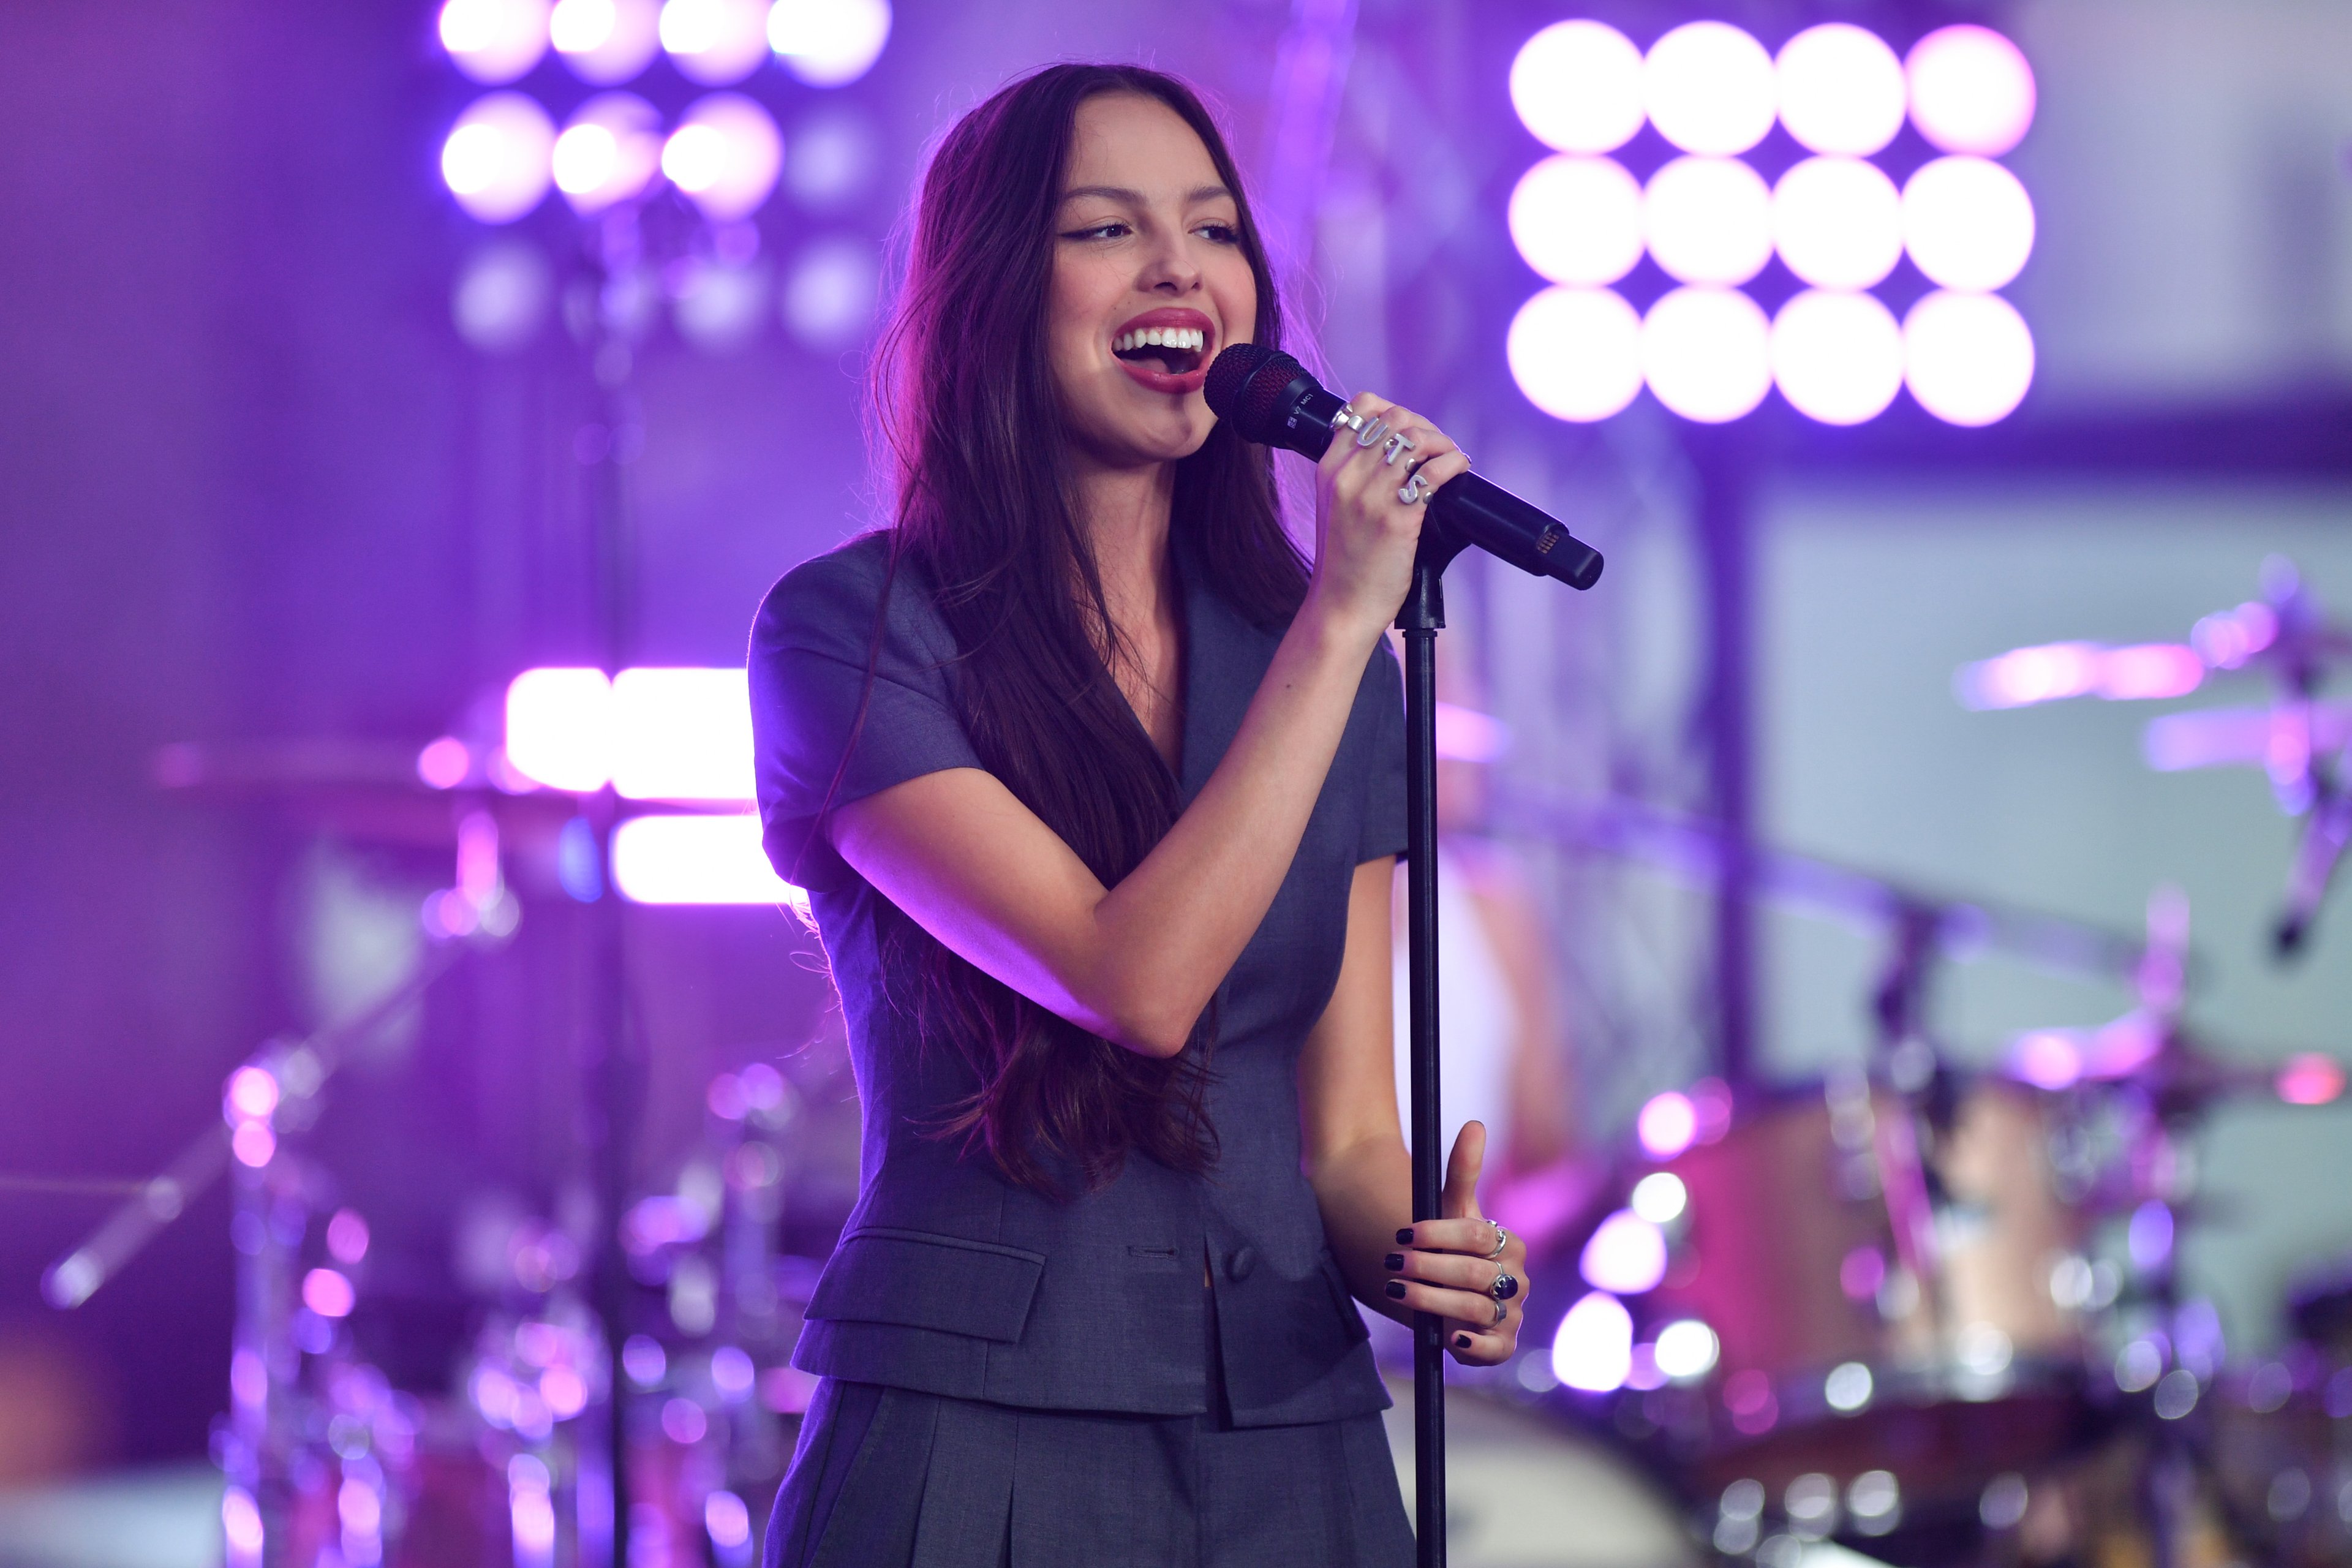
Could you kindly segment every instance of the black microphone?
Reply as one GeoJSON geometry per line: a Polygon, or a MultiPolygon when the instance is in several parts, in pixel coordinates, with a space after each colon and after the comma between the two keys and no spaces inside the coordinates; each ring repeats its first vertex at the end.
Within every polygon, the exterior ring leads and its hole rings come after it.
{"type": "MultiPolygon", "coordinates": [[[[1327,389],[1292,356],[1255,343],[1240,343],[1224,348],[1211,366],[1203,389],[1208,406],[1248,439],[1320,458],[1334,437],[1336,421],[1348,404],[1327,389]]],[[[1530,574],[1559,580],[1580,590],[1590,589],[1602,574],[1603,556],[1572,537],[1566,527],[1538,509],[1473,473],[1463,473],[1445,483],[1428,500],[1429,523],[1460,542],[1475,545],[1530,574]]]]}

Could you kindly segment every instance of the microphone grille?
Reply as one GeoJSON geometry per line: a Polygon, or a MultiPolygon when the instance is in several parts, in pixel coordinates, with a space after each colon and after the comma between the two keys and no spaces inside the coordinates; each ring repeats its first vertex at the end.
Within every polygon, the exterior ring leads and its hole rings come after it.
{"type": "Polygon", "coordinates": [[[1233,420],[1238,417],[1239,397],[1244,384],[1268,359],[1275,357],[1277,352],[1258,343],[1234,343],[1222,351],[1212,363],[1203,386],[1204,398],[1211,410],[1221,418],[1233,420]]]}

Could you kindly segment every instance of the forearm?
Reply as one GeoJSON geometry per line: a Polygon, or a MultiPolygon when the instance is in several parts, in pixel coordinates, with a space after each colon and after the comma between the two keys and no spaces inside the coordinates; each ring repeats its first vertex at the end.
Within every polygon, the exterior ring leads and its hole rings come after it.
{"type": "Polygon", "coordinates": [[[1411,1160],[1402,1142],[1391,1137],[1366,1139],[1316,1163],[1308,1173],[1328,1239],[1352,1293],[1362,1303],[1401,1322],[1411,1322],[1412,1311],[1386,1294],[1387,1283],[1397,1277],[1379,1265],[1381,1258],[1397,1249],[1396,1231],[1412,1223],[1411,1160]]]}

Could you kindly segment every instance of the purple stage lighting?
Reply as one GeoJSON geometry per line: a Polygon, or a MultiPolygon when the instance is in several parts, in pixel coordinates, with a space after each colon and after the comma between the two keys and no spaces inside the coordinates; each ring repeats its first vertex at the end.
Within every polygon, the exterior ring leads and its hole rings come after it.
{"type": "Polygon", "coordinates": [[[1691,1382],[1702,1378],[1716,1367],[1720,1354],[1720,1340],[1707,1324],[1693,1318],[1669,1322],[1659,1331],[1653,1353],[1657,1371],[1675,1382],[1691,1382]]]}
{"type": "Polygon", "coordinates": [[[1632,1370],[1633,1330],[1631,1315],[1620,1301],[1605,1292],[1594,1291],[1579,1300],[1564,1315],[1555,1333],[1550,1352],[1551,1368],[1560,1384],[1587,1393],[1611,1393],[1623,1385],[1632,1370]]]}
{"type": "Polygon", "coordinates": [[[337,1269],[320,1268],[310,1270],[302,1280],[301,1296],[306,1306],[322,1319],[339,1319],[349,1316],[355,1304],[355,1293],[349,1279],[337,1269]]]}
{"type": "Polygon", "coordinates": [[[1759,405],[1771,384],[1769,324],[1759,305],[1737,289],[1688,287],[1674,289],[1651,308],[1641,327],[1641,359],[1643,379],[1667,409],[1696,423],[1722,423],[1741,417],[1759,405]]]}
{"type": "Polygon", "coordinates": [[[2111,700],[2161,700],[2188,695],[2201,686],[2207,665],[2193,647],[2179,644],[2148,644],[2113,647],[2084,641],[2022,647],[1959,668],[1955,676],[1955,690],[1963,706],[1977,710],[2002,710],[2090,695],[2111,700]]]}
{"type": "Polygon", "coordinates": [[[1507,358],[1515,382],[1532,404],[1556,419],[1581,423],[1601,420],[1624,409],[1638,393],[1642,383],[1640,317],[1622,296],[1610,289],[1554,287],[1535,295],[1515,315],[1507,338],[1507,358]]]}
{"type": "Polygon", "coordinates": [[[550,17],[549,31],[552,47],[574,76],[594,86],[614,86],[638,76],[659,51],[659,7],[656,0],[559,0],[550,17]]]}
{"type": "Polygon", "coordinates": [[[1687,153],[1717,155],[1738,154],[1755,146],[1771,128],[1777,112],[1777,92],[1772,58],[1754,37],[1730,24],[1705,20],[1675,27],[1654,45],[1643,61],[1643,89],[1647,116],[1671,143],[1687,153]]]}
{"type": "Polygon", "coordinates": [[[505,704],[505,750],[508,764],[521,776],[546,788],[589,794],[604,787],[611,774],[614,723],[611,681],[601,669],[572,668],[541,668],[526,671],[509,683],[505,704]]]}
{"type": "Polygon", "coordinates": [[[1636,1137],[1645,1153],[1654,1160],[1664,1161],[1675,1157],[1690,1147],[1698,1133],[1698,1114],[1691,1099],[1679,1091],[1670,1090],[1655,1095],[1643,1104],[1636,1118],[1636,1137]]]}
{"type": "Polygon", "coordinates": [[[1515,108],[1529,132],[1545,144],[1563,153],[1601,153],[1621,147],[1639,131],[1644,120],[1642,53],[1620,32],[1600,22],[1581,19],[1555,23],[1534,35],[1519,50],[1509,71],[1508,90],[1515,108]]]}
{"type": "Polygon", "coordinates": [[[1990,425],[2014,411],[2032,384],[2035,354],[2031,332],[2015,309],[1999,296],[1938,290],[1919,300],[1904,322],[1906,384],[1916,400],[1935,417],[1963,427],[1990,425]]]}
{"type": "Polygon", "coordinates": [[[1519,254],[1534,270],[1553,283],[1596,286],[1614,282],[1632,270],[1643,253],[1643,192],[1631,174],[1613,159],[1564,154],[1545,159],[1528,171],[1514,188],[1507,211],[1507,223],[1519,254]]]}
{"type": "Polygon", "coordinates": [[[658,41],[682,74],[705,86],[724,86],[741,80],[764,61],[768,54],[765,10],[760,0],[665,0],[658,20],[658,41]]]}
{"type": "Polygon", "coordinates": [[[1619,1210],[1607,1216],[1590,1237],[1580,1257],[1580,1272],[1589,1284],[1619,1296],[1638,1295],[1655,1289],[1664,1279],[1668,1263],[1666,1242],[1658,1226],[1628,1210],[1619,1210]]]}
{"type": "Polygon", "coordinates": [[[517,79],[535,66],[549,47],[549,0],[447,0],[438,15],[438,33],[442,45],[459,69],[472,79],[487,84],[500,84],[517,79]]]}
{"type": "Polygon", "coordinates": [[[503,224],[523,216],[538,205],[549,189],[556,132],[549,116],[534,100],[516,91],[490,93],[467,108],[446,139],[440,158],[444,182],[467,214],[485,223],[503,224]]]}
{"type": "Polygon", "coordinates": [[[634,668],[622,670],[611,686],[614,787],[629,799],[730,802],[752,798],[752,742],[746,672],[740,668],[634,668]]]}
{"type": "Polygon", "coordinates": [[[645,100],[623,91],[595,96],[581,106],[555,142],[551,160],[553,181],[574,210],[583,215],[597,213],[638,195],[649,184],[659,165],[662,147],[656,111],[645,100]]]}
{"type": "Polygon", "coordinates": [[[2343,1094],[2347,1078],[2342,1064],[2325,1053],[2303,1053],[2291,1058],[2279,1070],[2274,1080],[2275,1092],[2284,1102],[2303,1106],[2313,1106],[2331,1103],[2343,1094]]]}
{"type": "Polygon", "coordinates": [[[879,292],[879,259],[871,243],[851,236],[836,236],[814,242],[795,259],[782,291],[782,315],[786,327],[803,346],[820,353],[837,351],[854,344],[870,324],[879,292]]]}
{"type": "Polygon", "coordinates": [[[1890,179],[1875,166],[1853,157],[1822,156],[1805,159],[1788,171],[1773,190],[1771,216],[1773,241],[1785,264],[1802,280],[1822,289],[1866,289],[1885,279],[1902,256],[1904,241],[1902,197],[1890,179]]]}
{"type": "Polygon", "coordinates": [[[1906,113],[1906,93],[1904,68],[1892,49],[1875,35],[1850,24],[1833,23],[1807,28],[1784,46],[1775,63],[1780,119],[1799,143],[1817,153],[1865,157],[1885,149],[1900,129],[1906,113]]]}
{"type": "Polygon", "coordinates": [[[872,68],[887,43],[893,15],[888,0],[777,0],[767,19],[767,43],[792,75],[809,86],[835,89],[855,81],[872,68]]]}
{"type": "Polygon", "coordinates": [[[762,850],[760,820],[754,814],[744,813],[704,816],[647,816],[625,820],[614,832],[613,879],[624,896],[638,903],[677,905],[753,904],[806,906],[806,894],[775,876],[762,850]]]}
{"type": "Polygon", "coordinates": [[[1996,157],[2014,149],[2029,129],[2035,110],[2036,90],[2031,67],[2013,43],[1997,32],[1979,26],[1958,25],[1931,32],[1915,46],[1905,64],[1912,121],[1929,142],[1943,152],[1996,157]]]}
{"type": "Polygon", "coordinates": [[[1745,163],[1730,158],[1686,156],[1673,160],[1653,176],[1643,195],[1642,226],[1650,253],[1665,271],[1684,283],[1728,286],[1743,283],[1755,277],[1770,258],[1773,244],[1771,194],[1759,175],[1745,163]]]}
{"type": "Polygon", "coordinates": [[[1825,424],[1849,426],[1875,417],[1890,405],[1903,384],[1902,331],[1890,310],[1870,294],[1807,289],[1785,304],[1773,323],[1769,344],[1774,382],[1790,404],[1809,417],[1825,424]]]}
{"type": "Polygon", "coordinates": [[[664,145],[660,160],[663,174],[711,219],[727,222],[745,217],[764,203],[776,186],[782,163],[782,141],[769,113],[755,101],[734,93],[718,93],[702,98],[690,106],[664,145]]]}
{"type": "Polygon", "coordinates": [[[1948,156],[1927,163],[1907,181],[1901,195],[1904,243],[1916,264],[1933,281],[1948,289],[1973,291],[1996,290],[2014,279],[2030,257],[2036,230],[2032,201],[2017,178],[2000,164],[1974,156],[1948,156]]]}

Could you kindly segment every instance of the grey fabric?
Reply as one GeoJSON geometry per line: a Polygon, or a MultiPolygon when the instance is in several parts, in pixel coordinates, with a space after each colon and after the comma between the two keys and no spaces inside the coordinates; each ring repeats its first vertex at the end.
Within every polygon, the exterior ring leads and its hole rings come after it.
{"type": "MultiPolygon", "coordinates": [[[[813,1300],[794,1364],[820,1375],[1032,1408],[1195,1415],[1210,1409],[1202,1266],[1211,1265],[1223,1385],[1236,1426],[1286,1425],[1366,1415],[1388,1404],[1303,1172],[1295,1066],[1302,1039],[1327,1005],[1341,963],[1350,879],[1358,864],[1399,854],[1404,843],[1402,680],[1384,645],[1369,660],[1340,746],[1295,858],[1267,914],[1223,986],[1208,1108],[1221,1142],[1220,1163],[1203,1179],[1137,1157],[1106,1187],[1061,1204],[1009,1185],[989,1165],[929,1133],[979,1087],[959,1051],[921,1042],[880,953],[881,897],[810,832],[820,810],[940,768],[981,765],[957,715],[957,651],[917,568],[901,566],[876,640],[888,541],[877,533],[803,564],[771,590],[755,625],[749,658],[759,799],[767,849],[781,873],[806,886],[843,1004],[864,1115],[860,1198],[813,1300]]],[[[1187,633],[1181,797],[1189,804],[1223,755],[1270,661],[1281,631],[1253,625],[1205,586],[1180,547],[1187,633]]]]}
{"type": "Polygon", "coordinates": [[[1215,1418],[1025,1410],[830,1380],[821,1385],[770,1526],[765,1568],[1403,1568],[1413,1561],[1413,1541],[1378,1415],[1306,1425],[1239,1427],[1215,1418]]]}

